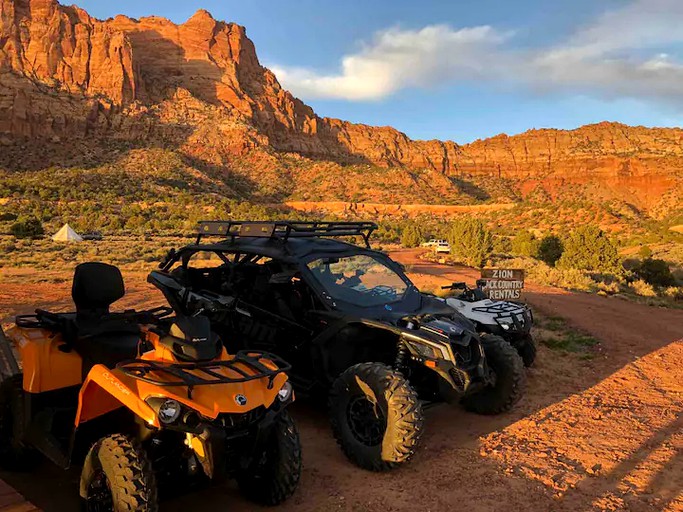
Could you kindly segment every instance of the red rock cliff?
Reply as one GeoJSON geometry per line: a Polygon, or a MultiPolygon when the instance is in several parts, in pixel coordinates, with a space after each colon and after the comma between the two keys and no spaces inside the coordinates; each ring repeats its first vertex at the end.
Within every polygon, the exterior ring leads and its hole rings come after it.
{"type": "Polygon", "coordinates": [[[452,142],[414,141],[391,127],[380,128],[317,117],[312,109],[283,89],[272,72],[260,65],[254,46],[241,26],[216,20],[202,9],[180,26],[158,16],[136,20],[121,15],[105,21],[95,20],[80,8],[61,6],[54,0],[0,0],[0,134],[7,136],[100,136],[171,139],[188,136],[194,152],[243,152],[257,146],[340,162],[366,162],[378,165],[435,170],[451,176],[487,175],[527,180],[528,191],[541,182],[611,180],[625,187],[669,189],[680,176],[683,165],[682,131],[678,129],[650,129],[606,123],[583,127],[577,130],[534,130],[512,137],[503,135],[461,146],[452,142]]]}

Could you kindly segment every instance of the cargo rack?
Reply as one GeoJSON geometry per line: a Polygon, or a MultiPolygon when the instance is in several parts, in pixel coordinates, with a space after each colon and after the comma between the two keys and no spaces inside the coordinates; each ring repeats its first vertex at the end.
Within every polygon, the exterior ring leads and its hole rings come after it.
{"type": "Polygon", "coordinates": [[[241,383],[264,378],[268,378],[268,389],[272,389],[274,379],[278,374],[290,371],[291,365],[272,353],[244,350],[237,352],[233,359],[217,361],[174,363],[161,363],[156,361],[139,359],[126,361],[118,364],[116,368],[128,376],[142,381],[164,387],[188,387],[188,398],[192,398],[193,387],[207,385],[241,383]],[[230,377],[215,371],[227,368],[233,371],[240,377],[230,377]],[[262,361],[264,359],[275,365],[276,369],[266,366],[262,361]],[[163,379],[162,374],[176,379],[170,380],[163,379]]]}
{"type": "Polygon", "coordinates": [[[373,222],[314,222],[292,221],[200,221],[198,226],[197,245],[206,236],[222,236],[234,240],[239,237],[270,238],[286,241],[291,238],[337,237],[358,236],[362,237],[367,247],[370,248],[369,239],[373,231],[377,229],[377,225],[373,222]]]}

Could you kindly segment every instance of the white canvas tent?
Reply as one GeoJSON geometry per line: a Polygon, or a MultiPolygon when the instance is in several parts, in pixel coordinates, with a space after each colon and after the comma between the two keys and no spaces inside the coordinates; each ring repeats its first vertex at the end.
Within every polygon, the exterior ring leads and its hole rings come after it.
{"type": "Polygon", "coordinates": [[[70,227],[67,223],[52,237],[53,241],[79,242],[83,241],[83,238],[70,227]]]}

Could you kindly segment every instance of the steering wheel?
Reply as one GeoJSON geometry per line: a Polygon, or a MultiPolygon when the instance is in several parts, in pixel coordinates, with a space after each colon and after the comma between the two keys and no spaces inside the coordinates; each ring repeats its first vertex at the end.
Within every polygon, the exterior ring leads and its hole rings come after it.
{"type": "Polygon", "coordinates": [[[375,287],[371,290],[372,294],[378,297],[396,297],[396,292],[394,288],[386,285],[380,285],[375,287]]]}

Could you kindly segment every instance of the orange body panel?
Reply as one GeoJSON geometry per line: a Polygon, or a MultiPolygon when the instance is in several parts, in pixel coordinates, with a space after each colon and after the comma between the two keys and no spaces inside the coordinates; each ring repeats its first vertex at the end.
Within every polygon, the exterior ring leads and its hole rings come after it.
{"type": "Polygon", "coordinates": [[[82,359],[75,351],[63,352],[58,348],[64,343],[61,335],[44,329],[11,327],[7,332],[8,337],[14,341],[20,353],[23,366],[23,386],[26,392],[37,393],[55,390],[82,384],[82,359]]]}
{"type": "Polygon", "coordinates": [[[130,387],[130,383],[122,381],[122,373],[115,370],[110,370],[102,365],[95,365],[90,371],[80,391],[78,409],[75,421],[76,426],[84,422],[95,418],[124,406],[129,409],[151,426],[159,427],[158,419],[154,410],[130,387]]]}
{"type": "MultiPolygon", "coordinates": [[[[162,386],[146,382],[127,375],[119,369],[111,370],[102,365],[93,366],[86,379],[82,379],[82,360],[76,351],[64,352],[58,349],[63,343],[61,335],[39,328],[22,328],[14,327],[7,332],[8,336],[15,341],[21,354],[24,374],[24,389],[34,394],[82,384],[75,423],[78,425],[124,406],[129,409],[151,426],[159,427],[156,412],[144,401],[150,397],[164,397],[174,399],[207,418],[214,419],[221,413],[244,413],[261,406],[269,407],[277,398],[277,394],[288,378],[282,373],[276,375],[269,390],[267,377],[245,382],[194,386],[190,399],[187,386],[162,386]],[[246,405],[239,405],[236,399],[237,394],[247,398],[246,405]]],[[[168,348],[159,343],[159,337],[153,332],[143,329],[143,336],[154,348],[142,355],[141,359],[171,364],[179,362],[168,348]]],[[[176,382],[177,378],[163,372],[151,375],[154,379],[176,382]]],[[[229,377],[240,378],[238,373],[228,368],[221,368],[214,371],[229,377]]],[[[218,360],[230,360],[234,358],[224,348],[218,360]]],[[[276,364],[263,360],[263,364],[276,370],[276,364]]],[[[252,370],[243,365],[243,371],[253,374],[252,370]]]]}
{"type": "MultiPolygon", "coordinates": [[[[277,393],[288,379],[284,373],[280,373],[274,378],[272,387],[268,389],[267,383],[269,379],[265,378],[239,383],[217,384],[193,387],[192,398],[188,398],[188,390],[186,386],[177,386],[171,387],[154,385],[125,375],[121,375],[122,381],[130,384],[143,399],[152,396],[161,396],[175,399],[193,409],[208,418],[214,419],[220,413],[244,413],[262,405],[269,407],[277,397],[277,393]],[[242,406],[236,402],[235,397],[241,394],[248,398],[246,405],[242,406]]],[[[159,362],[178,363],[171,351],[160,343],[157,335],[152,332],[145,332],[146,338],[155,348],[143,354],[141,359],[159,362]]],[[[242,377],[236,372],[228,368],[222,368],[215,371],[219,374],[234,378],[242,377]]],[[[153,374],[155,379],[170,381],[178,379],[163,373],[153,374]]],[[[223,361],[232,360],[235,356],[229,355],[224,348],[218,360],[223,361]]],[[[263,360],[264,364],[274,369],[278,367],[273,363],[263,360]]],[[[253,374],[255,373],[246,366],[241,366],[242,371],[253,374]]],[[[201,376],[200,371],[190,372],[201,376]]]]}

